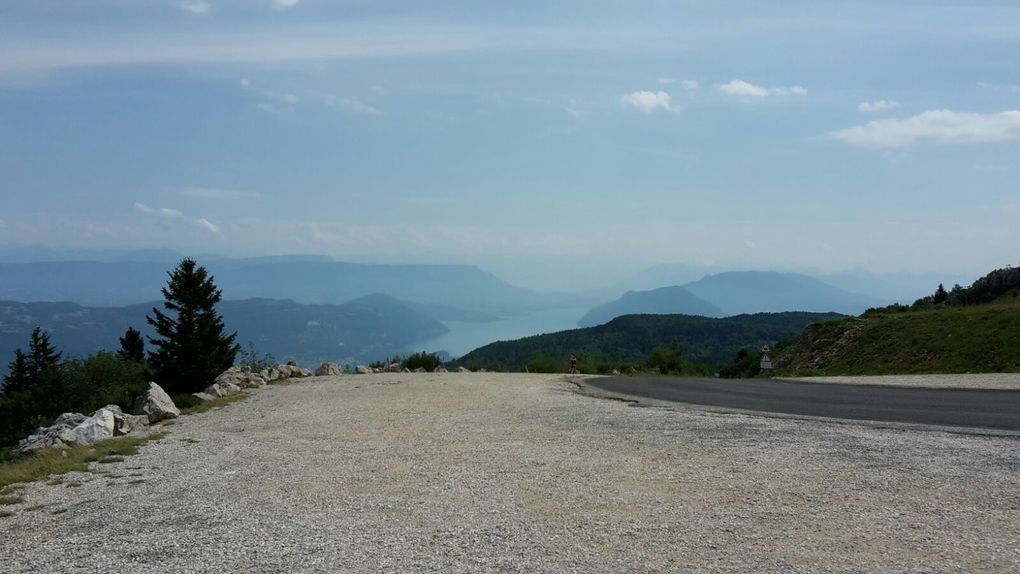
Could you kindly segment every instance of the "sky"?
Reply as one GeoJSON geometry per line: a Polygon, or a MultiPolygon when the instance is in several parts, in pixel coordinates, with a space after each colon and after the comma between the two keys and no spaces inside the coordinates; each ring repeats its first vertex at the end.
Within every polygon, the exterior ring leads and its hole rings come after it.
{"type": "Polygon", "coordinates": [[[981,274],[1020,260],[1020,4],[1013,1],[683,1],[521,0],[516,2],[313,0],[0,0],[0,246],[114,249],[159,248],[236,256],[311,253],[367,263],[472,263],[521,285],[563,289],[611,282],[652,265],[672,263],[745,269],[981,274]]]}

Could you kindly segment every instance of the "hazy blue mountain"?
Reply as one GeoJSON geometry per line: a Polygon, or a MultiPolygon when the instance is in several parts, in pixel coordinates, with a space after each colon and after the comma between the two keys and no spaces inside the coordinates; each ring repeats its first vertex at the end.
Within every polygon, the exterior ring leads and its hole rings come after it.
{"type": "Polygon", "coordinates": [[[581,327],[588,327],[602,324],[622,315],[637,314],[676,314],[718,317],[724,314],[718,307],[696,296],[684,287],[672,286],[646,291],[629,291],[617,300],[594,307],[576,323],[581,327]]]}
{"type": "MultiPolygon", "coordinates": [[[[511,285],[476,267],[457,265],[373,265],[338,262],[322,257],[295,256],[232,260],[228,259],[197,260],[210,271],[227,299],[261,298],[290,299],[303,303],[326,303],[339,304],[374,293],[385,293],[398,299],[426,305],[445,306],[452,315],[451,308],[494,314],[566,305],[573,302],[573,296],[540,293],[511,285]]],[[[106,306],[133,304],[158,298],[173,263],[144,261],[63,261],[8,264],[0,264],[0,299],[23,301],[72,301],[83,305],[106,306]]]]}
{"type": "Polygon", "coordinates": [[[713,304],[729,315],[748,313],[795,311],[834,312],[848,314],[858,314],[870,307],[887,305],[890,301],[842,290],[812,277],[802,274],[755,271],[728,272],[705,276],[700,280],[684,286],[695,295],[713,304]]]}
{"type": "Polygon", "coordinates": [[[710,266],[679,264],[662,264],[647,268],[623,283],[624,288],[619,290],[630,290],[643,291],[673,285],[683,285],[700,279],[709,274],[726,271],[726,269],[716,266],[710,266]]]}
{"type": "MultiPolygon", "coordinates": [[[[217,307],[224,317],[228,332],[238,331],[237,341],[245,347],[251,340],[261,353],[270,352],[279,360],[294,358],[309,366],[325,360],[344,361],[381,359],[417,342],[439,336],[449,331],[442,323],[413,310],[387,295],[372,295],[340,305],[325,304],[305,305],[289,300],[255,299],[223,301],[217,307]]],[[[161,301],[122,307],[85,307],[72,303],[23,303],[0,300],[0,371],[5,371],[16,348],[26,349],[31,330],[40,325],[49,332],[54,343],[67,357],[82,356],[101,350],[116,351],[119,347],[119,339],[129,326],[138,329],[148,336],[154,335],[144,319],[153,307],[161,307],[161,301]]]]}

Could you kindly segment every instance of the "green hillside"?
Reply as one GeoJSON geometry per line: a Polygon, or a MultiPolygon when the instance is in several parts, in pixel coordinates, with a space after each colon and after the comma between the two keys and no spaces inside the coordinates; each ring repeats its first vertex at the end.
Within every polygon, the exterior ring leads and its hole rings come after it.
{"type": "Polygon", "coordinates": [[[681,346],[683,358],[687,361],[704,365],[720,365],[730,363],[741,349],[754,348],[795,337],[809,323],[842,317],[834,313],[783,312],[742,315],[720,319],[685,315],[627,315],[598,326],[529,337],[514,341],[496,342],[472,351],[457,362],[470,368],[494,366],[513,371],[523,370],[528,364],[565,365],[571,353],[577,355],[585,364],[614,363],[638,363],[646,360],[657,347],[671,346],[674,340],[681,346]]]}
{"type": "Polygon", "coordinates": [[[777,373],[788,375],[861,375],[927,373],[998,372],[1020,372],[1020,303],[998,303],[988,305],[953,307],[893,313],[869,313],[860,317],[828,321],[811,325],[804,330],[796,344],[786,349],[776,359],[777,373]]]}
{"type": "Polygon", "coordinates": [[[1020,372],[1020,268],[1006,267],[991,272],[967,287],[956,285],[947,290],[940,284],[932,295],[919,299],[910,306],[896,305],[869,310],[859,317],[824,322],[807,326],[795,344],[784,349],[775,359],[778,375],[869,375],[925,373],[1020,372]]]}

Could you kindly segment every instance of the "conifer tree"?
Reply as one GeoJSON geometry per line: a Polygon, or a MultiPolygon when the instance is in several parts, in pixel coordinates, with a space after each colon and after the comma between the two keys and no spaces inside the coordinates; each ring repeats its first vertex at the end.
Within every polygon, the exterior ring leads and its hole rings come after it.
{"type": "Polygon", "coordinates": [[[170,394],[199,392],[209,385],[218,374],[233,365],[239,347],[234,341],[237,334],[225,335],[222,317],[215,311],[215,304],[221,300],[222,293],[216,286],[204,267],[198,266],[193,259],[186,258],[169,274],[169,281],[161,291],[164,296],[164,312],[153,307],[153,316],[147,318],[148,323],[154,327],[158,337],[148,339],[155,351],[149,351],[149,361],[155,372],[156,381],[170,394]]]}
{"type": "Polygon", "coordinates": [[[31,380],[28,365],[28,357],[20,348],[15,350],[15,357],[8,367],[8,373],[4,378],[3,395],[8,397],[17,392],[27,390],[31,385],[31,380]]]}
{"type": "Polygon", "coordinates": [[[57,365],[60,359],[61,355],[51,343],[48,334],[43,331],[41,327],[35,327],[31,335],[29,345],[29,351],[27,359],[27,364],[30,380],[30,384],[39,380],[44,372],[49,368],[57,365]]]}
{"type": "Polygon", "coordinates": [[[144,341],[140,332],[132,327],[129,327],[124,336],[119,339],[121,348],[118,352],[118,356],[124,360],[140,362],[144,360],[144,341]]]}

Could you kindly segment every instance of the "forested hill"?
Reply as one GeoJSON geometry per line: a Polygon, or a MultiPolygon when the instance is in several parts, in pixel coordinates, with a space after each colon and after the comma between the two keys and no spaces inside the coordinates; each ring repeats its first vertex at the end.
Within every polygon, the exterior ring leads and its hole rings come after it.
{"type": "Polygon", "coordinates": [[[870,375],[916,373],[1020,372],[1020,268],[1007,267],[996,270],[977,280],[969,287],[955,286],[948,290],[941,284],[932,295],[919,299],[912,306],[896,305],[870,310],[859,317],[814,324],[805,329],[796,343],[785,349],[776,359],[776,366],[786,374],[821,375],[870,375]]]}
{"type": "Polygon", "coordinates": [[[682,346],[684,358],[695,363],[710,364],[729,364],[741,349],[757,347],[796,337],[805,326],[815,322],[844,317],[835,313],[785,312],[748,314],[716,319],[689,315],[626,315],[599,326],[534,336],[512,341],[492,343],[472,351],[457,362],[471,368],[495,365],[510,371],[524,370],[529,361],[536,360],[565,363],[572,353],[594,362],[619,363],[634,363],[642,361],[657,347],[671,344],[675,340],[682,346]]]}

